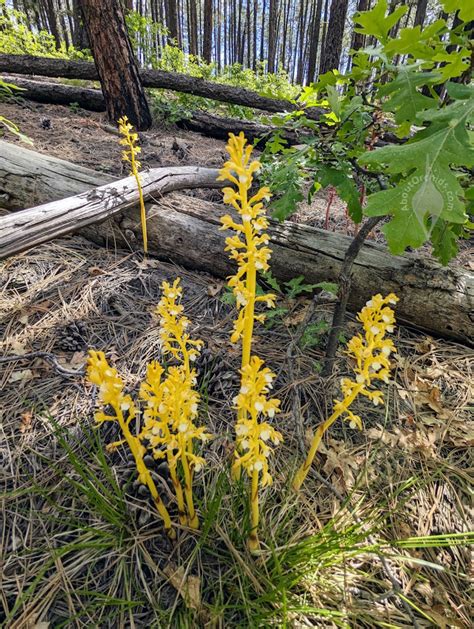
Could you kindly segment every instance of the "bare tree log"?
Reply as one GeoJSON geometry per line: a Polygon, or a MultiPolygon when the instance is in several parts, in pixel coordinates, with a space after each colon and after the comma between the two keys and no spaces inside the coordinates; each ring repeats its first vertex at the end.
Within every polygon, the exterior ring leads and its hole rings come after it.
{"type": "MultiPolygon", "coordinates": [[[[162,88],[180,92],[192,94],[219,101],[227,102],[272,112],[283,112],[301,109],[290,101],[265,97],[245,88],[239,88],[190,76],[182,73],[175,73],[157,70],[142,69],[139,74],[144,87],[162,88]]],[[[19,55],[0,55],[0,72],[5,73],[34,75],[52,77],[91,80],[99,79],[94,63],[81,61],[19,55]]],[[[319,119],[323,110],[319,108],[309,108],[304,111],[306,116],[313,119],[319,119]]]]}
{"type": "MultiPolygon", "coordinates": [[[[138,192],[134,176],[95,188],[75,196],[9,214],[0,218],[0,259],[7,257],[62,235],[77,231],[82,227],[100,222],[138,203],[138,192]]],[[[222,187],[223,183],[216,181],[218,174],[217,170],[197,167],[154,168],[141,173],[141,183],[145,199],[157,198],[168,192],[185,188],[208,187],[222,187]]]]}
{"type": "Polygon", "coordinates": [[[19,77],[8,78],[8,82],[19,87],[22,91],[15,92],[15,96],[31,100],[42,103],[64,105],[69,105],[75,103],[84,109],[92,111],[102,112],[106,110],[104,98],[100,90],[61,84],[63,83],[40,81],[36,81],[19,77]]]}
{"type": "Polygon", "coordinates": [[[0,206],[7,209],[21,209],[68,197],[111,182],[116,178],[109,175],[27,149],[22,146],[0,140],[0,206]]]}
{"type": "MultiPolygon", "coordinates": [[[[413,254],[393,256],[383,246],[365,242],[352,266],[352,288],[348,304],[350,309],[359,309],[374,292],[394,292],[402,299],[397,306],[397,320],[422,328],[432,334],[453,338],[468,344],[474,344],[474,278],[472,273],[456,267],[444,267],[429,259],[413,254]]],[[[136,243],[137,248],[141,247],[141,232],[139,212],[136,208],[121,212],[137,203],[135,183],[130,178],[108,186],[100,188],[69,199],[0,218],[0,255],[5,255],[59,235],[55,227],[59,224],[63,233],[79,230],[81,234],[99,243],[105,243],[112,238],[115,244],[128,248],[136,243]],[[95,224],[109,216],[114,217],[101,227],[95,224]],[[25,218],[34,218],[32,225],[25,218]]],[[[234,271],[224,249],[225,233],[218,231],[219,217],[228,210],[222,206],[173,193],[148,209],[149,250],[156,256],[224,277],[234,271]]],[[[272,271],[277,278],[285,281],[302,274],[307,282],[338,281],[351,238],[304,225],[287,222],[281,224],[273,222],[269,231],[272,250],[272,271]]],[[[0,182],[4,181],[10,163],[17,186],[22,176],[27,181],[29,165],[31,179],[43,185],[43,199],[48,193],[47,180],[51,197],[58,194],[54,184],[63,192],[69,181],[75,190],[86,190],[94,180],[98,183],[106,182],[110,177],[0,141],[0,182]],[[4,160],[5,147],[13,147],[4,160]],[[24,154],[13,160],[16,151],[24,154]],[[44,165],[45,176],[39,175],[44,165]]],[[[152,170],[144,175],[146,192],[150,193],[152,185],[157,185],[160,193],[169,190],[186,176],[186,188],[196,179],[183,173],[198,169],[171,169],[162,178],[151,183],[152,170]]],[[[198,185],[215,185],[216,171],[207,170],[198,185]]],[[[32,183],[29,194],[35,194],[35,187],[32,183]]]]}
{"type": "MultiPolygon", "coordinates": [[[[444,267],[432,260],[412,253],[394,257],[384,246],[366,241],[353,264],[351,291],[348,302],[349,310],[359,310],[376,291],[385,294],[394,291],[400,298],[397,308],[397,320],[421,328],[432,334],[456,339],[466,344],[474,344],[474,274],[457,267],[444,267]]],[[[195,198],[191,199],[181,194],[171,194],[149,209],[149,249],[156,257],[173,261],[193,269],[200,269],[225,278],[235,270],[224,249],[226,233],[218,230],[220,216],[228,212],[228,208],[195,198]]],[[[272,221],[268,231],[272,250],[271,271],[278,280],[287,281],[302,274],[309,284],[324,281],[337,282],[352,238],[347,236],[288,221],[281,223],[272,221]]],[[[138,211],[130,211],[115,223],[114,240],[118,245],[129,246],[132,232],[136,242],[140,243],[140,221],[138,211]]],[[[99,243],[104,242],[107,235],[95,228],[94,233],[84,234],[99,243]]]]}
{"type": "MultiPolygon", "coordinates": [[[[205,112],[195,111],[191,117],[176,121],[176,125],[182,128],[197,132],[210,137],[227,140],[229,132],[237,134],[242,130],[249,141],[260,140],[263,146],[274,132],[278,131],[283,139],[290,145],[302,143],[303,139],[312,135],[309,131],[295,131],[281,127],[276,127],[249,120],[242,120],[216,116],[205,112]]],[[[16,85],[24,90],[17,96],[38,102],[65,105],[75,103],[85,109],[93,111],[105,111],[105,103],[101,92],[97,90],[42,81],[35,81],[18,77],[9,78],[9,83],[16,85]]]]}

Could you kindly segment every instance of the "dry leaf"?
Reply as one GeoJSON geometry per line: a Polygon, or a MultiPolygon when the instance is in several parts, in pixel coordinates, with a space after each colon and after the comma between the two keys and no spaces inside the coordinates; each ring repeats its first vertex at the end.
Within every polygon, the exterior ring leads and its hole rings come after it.
{"type": "Polygon", "coordinates": [[[310,302],[307,303],[303,308],[299,308],[295,311],[292,312],[283,318],[284,322],[287,326],[297,326],[304,321],[310,302]]]}
{"type": "Polygon", "coordinates": [[[33,373],[30,369],[27,369],[19,371],[14,371],[10,376],[8,380],[9,383],[20,382],[25,382],[30,380],[33,379],[33,373]]]}
{"type": "Polygon", "coordinates": [[[29,351],[25,348],[24,344],[19,341],[14,339],[10,342],[10,346],[13,354],[20,356],[26,355],[29,351]]]}
{"type": "Polygon", "coordinates": [[[27,325],[28,323],[28,314],[24,314],[20,317],[19,317],[18,321],[24,325],[27,325]]]}
{"type": "Polygon", "coordinates": [[[415,350],[420,354],[425,354],[430,352],[431,351],[436,348],[433,338],[427,336],[420,341],[415,344],[415,350]]]}
{"type": "Polygon", "coordinates": [[[187,607],[191,609],[199,610],[201,606],[200,584],[201,585],[199,577],[192,575],[186,576],[185,568],[182,566],[177,567],[173,564],[168,564],[163,571],[168,578],[170,583],[178,592],[182,597],[187,607]]]}
{"type": "Polygon", "coordinates": [[[208,296],[213,297],[221,293],[222,290],[224,285],[224,282],[218,282],[210,284],[209,284],[207,288],[207,292],[208,296]]]}
{"type": "Polygon", "coordinates": [[[21,420],[19,428],[20,433],[24,433],[32,429],[32,423],[33,415],[31,411],[27,411],[21,414],[21,420]]]}
{"type": "Polygon", "coordinates": [[[152,258],[147,257],[140,261],[136,261],[136,266],[140,269],[144,270],[158,268],[161,266],[161,262],[159,260],[152,258]]]}

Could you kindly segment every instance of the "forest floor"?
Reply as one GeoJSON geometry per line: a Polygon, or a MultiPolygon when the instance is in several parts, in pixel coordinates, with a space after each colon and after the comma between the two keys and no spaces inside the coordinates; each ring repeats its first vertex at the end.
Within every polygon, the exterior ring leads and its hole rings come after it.
{"type": "MultiPolygon", "coordinates": [[[[78,236],[58,240],[4,261],[0,267],[0,306],[1,354],[26,357],[0,364],[2,510],[0,610],[8,627],[285,627],[470,627],[469,575],[471,556],[466,542],[471,523],[469,488],[469,447],[472,443],[474,352],[456,343],[434,339],[400,326],[396,331],[392,381],[384,387],[385,407],[374,407],[362,399],[353,406],[365,423],[361,433],[340,422],[331,428],[299,496],[289,490],[290,480],[314,429],[330,410],[340,376],[351,374],[350,364],[340,352],[335,377],[325,381],[319,375],[332,303],[320,303],[314,311],[310,335],[300,327],[312,299],[303,293],[291,298],[285,292],[278,297],[279,314],[270,327],[258,326],[255,341],[260,356],[277,375],[273,394],[282,400],[282,413],[274,420],[285,439],[272,458],[275,484],[261,493],[261,555],[255,559],[245,547],[248,517],[246,483],[231,483],[228,470],[232,455],[234,413],[231,402],[238,389],[238,354],[228,342],[234,313],[221,280],[126,251],[105,250],[78,236]],[[205,347],[199,366],[199,385],[204,402],[199,420],[216,436],[205,449],[207,465],[195,484],[202,525],[198,534],[181,528],[176,545],[164,537],[151,504],[128,482],[134,477],[125,448],[107,454],[104,447],[118,436],[113,426],[94,428],[94,394],[81,372],[88,348],[103,350],[123,376],[130,391],[136,391],[149,361],[159,356],[159,333],[152,312],[159,298],[161,281],[182,277],[185,309],[205,347]],[[28,354],[44,351],[55,357],[55,363],[28,354]]],[[[34,140],[36,150],[119,176],[123,174],[117,137],[106,129],[103,117],[58,107],[6,105],[1,111],[34,140]]],[[[143,165],[195,164],[219,167],[225,159],[224,143],[187,132],[171,129],[143,135],[143,165]]],[[[325,197],[311,207],[303,207],[300,218],[320,226],[324,220],[325,197]]],[[[349,315],[344,334],[347,339],[360,330],[354,316],[349,315]]],[[[343,205],[336,201],[335,228],[345,230],[343,205]]]]}

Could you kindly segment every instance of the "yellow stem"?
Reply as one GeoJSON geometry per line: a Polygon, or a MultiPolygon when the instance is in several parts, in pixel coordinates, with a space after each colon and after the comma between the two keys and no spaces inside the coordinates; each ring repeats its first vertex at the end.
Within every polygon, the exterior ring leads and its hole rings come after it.
{"type": "Polygon", "coordinates": [[[169,459],[168,461],[170,474],[177,499],[178,513],[180,523],[184,526],[188,525],[188,520],[187,516],[186,511],[182,486],[179,479],[177,475],[176,465],[169,459]]]}
{"type": "Polygon", "coordinates": [[[147,232],[146,213],[142,188],[140,181],[138,170],[135,159],[134,154],[132,149],[131,151],[131,166],[132,172],[136,180],[139,197],[141,219],[142,233],[144,252],[148,253],[147,232]]]}
{"type": "Polygon", "coordinates": [[[251,484],[251,494],[250,498],[251,512],[251,527],[248,542],[249,550],[253,553],[259,551],[260,547],[258,536],[259,513],[258,490],[259,472],[255,469],[252,473],[251,484]]]}
{"type": "Polygon", "coordinates": [[[298,470],[293,481],[293,489],[298,492],[306,478],[310,469],[322,438],[324,434],[330,427],[349,407],[358,395],[364,385],[362,383],[354,389],[352,393],[344,402],[344,406],[340,409],[332,414],[327,420],[318,427],[311,443],[310,449],[304,463],[298,470]]]}
{"type": "Polygon", "coordinates": [[[187,453],[183,450],[181,458],[183,469],[185,481],[185,493],[186,501],[188,512],[188,522],[190,527],[194,529],[199,529],[199,522],[194,506],[193,502],[192,483],[192,477],[187,458],[187,453]]]}
{"type": "Polygon", "coordinates": [[[155,484],[148,469],[146,467],[140,452],[140,443],[137,437],[133,436],[124,418],[121,409],[115,409],[120,427],[134,457],[137,469],[146,470],[143,472],[146,484],[151,494],[158,512],[163,520],[165,529],[170,538],[174,539],[176,536],[175,532],[172,528],[172,522],[168,510],[161,499],[155,484]]]}

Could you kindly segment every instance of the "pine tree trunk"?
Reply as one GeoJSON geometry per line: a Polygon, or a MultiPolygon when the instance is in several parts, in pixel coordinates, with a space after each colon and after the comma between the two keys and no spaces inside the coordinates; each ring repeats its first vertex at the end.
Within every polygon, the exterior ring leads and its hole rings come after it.
{"type": "Polygon", "coordinates": [[[313,16],[310,33],[310,46],[308,62],[307,81],[308,85],[316,79],[316,66],[318,49],[319,45],[321,25],[322,4],[322,0],[317,0],[317,4],[313,16]]]}
{"type": "Polygon", "coordinates": [[[134,126],[140,130],[148,129],[152,123],[152,119],[141,82],[136,61],[133,54],[129,38],[126,29],[123,12],[118,0],[101,0],[100,5],[94,0],[81,0],[81,5],[95,63],[100,80],[109,119],[115,124],[120,117],[126,115],[134,126]]]}
{"type": "Polygon", "coordinates": [[[277,69],[276,50],[277,46],[277,31],[278,13],[279,5],[278,0],[269,0],[269,15],[268,38],[268,73],[274,73],[277,69]]]}
{"type": "Polygon", "coordinates": [[[414,26],[423,26],[426,16],[426,12],[428,0],[418,0],[416,12],[414,20],[414,26]]]}
{"type": "Polygon", "coordinates": [[[339,68],[346,16],[348,4],[348,0],[332,0],[330,17],[328,27],[324,51],[323,53],[320,72],[323,74],[328,71],[335,70],[339,68]]]}
{"type": "Polygon", "coordinates": [[[262,11],[262,20],[260,40],[260,54],[259,56],[261,61],[264,61],[264,53],[265,31],[266,12],[267,6],[267,0],[263,0],[262,11]]]}
{"type": "Polygon", "coordinates": [[[189,46],[189,50],[191,54],[197,56],[198,54],[198,44],[197,21],[197,9],[196,0],[188,0],[188,28],[189,46]]]}
{"type": "Polygon", "coordinates": [[[57,50],[60,48],[61,42],[56,16],[57,12],[56,8],[54,4],[54,0],[46,0],[45,5],[48,21],[50,31],[55,40],[57,50]]]}
{"type": "Polygon", "coordinates": [[[178,21],[177,12],[177,0],[166,0],[166,20],[168,31],[169,29],[168,44],[179,43],[178,21]]]}
{"type": "Polygon", "coordinates": [[[213,7],[213,3],[212,0],[204,0],[204,18],[203,41],[203,59],[209,63],[211,62],[212,48],[213,7]]]}
{"type": "MultiPolygon", "coordinates": [[[[358,33],[354,30],[352,35],[351,44],[351,48],[354,50],[359,50],[365,46],[365,37],[362,33],[358,33]]],[[[369,0],[359,0],[357,6],[357,12],[362,12],[368,10],[369,4],[369,0]]]]}

